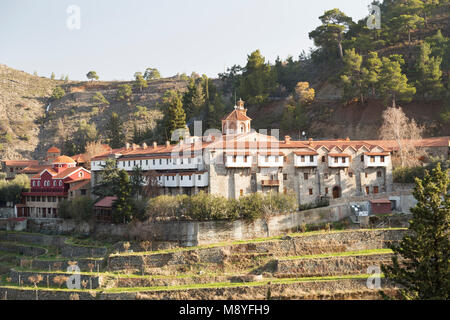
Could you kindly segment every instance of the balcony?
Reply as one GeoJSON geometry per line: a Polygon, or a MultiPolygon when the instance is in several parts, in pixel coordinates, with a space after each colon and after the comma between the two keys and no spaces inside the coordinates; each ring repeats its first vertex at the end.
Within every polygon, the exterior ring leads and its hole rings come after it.
{"type": "Polygon", "coordinates": [[[265,187],[269,187],[278,186],[280,185],[280,181],[278,180],[262,180],[261,183],[262,186],[265,187]]]}
{"type": "Polygon", "coordinates": [[[249,168],[253,165],[252,164],[253,157],[247,153],[243,154],[237,153],[239,154],[226,154],[225,157],[225,167],[230,168],[249,168]]]}
{"type": "Polygon", "coordinates": [[[382,153],[365,153],[364,158],[364,162],[365,168],[374,167],[387,167],[390,161],[390,153],[386,152],[385,153],[381,152],[382,153]]]}
{"type": "Polygon", "coordinates": [[[283,167],[284,159],[284,154],[280,153],[281,154],[276,154],[258,155],[258,166],[261,167],[265,168],[278,167],[283,167]]]}
{"type": "Polygon", "coordinates": [[[294,152],[294,163],[295,167],[317,167],[317,163],[318,153],[317,153],[313,151],[307,151],[305,152],[294,152]]]}
{"type": "Polygon", "coordinates": [[[328,166],[331,168],[345,168],[349,167],[351,156],[347,154],[328,154],[328,166]]]}

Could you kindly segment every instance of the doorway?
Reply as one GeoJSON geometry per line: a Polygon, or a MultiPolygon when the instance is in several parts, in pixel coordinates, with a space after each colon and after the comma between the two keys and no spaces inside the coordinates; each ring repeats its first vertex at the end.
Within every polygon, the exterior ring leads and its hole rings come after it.
{"type": "Polygon", "coordinates": [[[333,199],[335,199],[340,198],[341,194],[341,190],[340,187],[336,186],[335,186],[332,191],[333,193],[333,199]]]}

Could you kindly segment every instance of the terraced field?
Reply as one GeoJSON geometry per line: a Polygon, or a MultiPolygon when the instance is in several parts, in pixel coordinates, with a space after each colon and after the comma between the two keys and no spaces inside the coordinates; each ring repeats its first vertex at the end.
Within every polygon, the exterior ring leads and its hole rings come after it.
{"type": "MultiPolygon", "coordinates": [[[[288,236],[256,239],[248,241],[227,242],[188,248],[179,247],[155,251],[144,251],[139,244],[102,244],[55,236],[25,233],[0,232],[0,299],[123,299],[376,299],[380,298],[378,291],[367,288],[368,267],[390,263],[392,253],[387,245],[400,241],[406,229],[373,229],[371,230],[324,231],[294,234],[288,236]],[[66,279],[80,279],[75,284],[68,289],[66,279]],[[79,277],[74,275],[73,270],[79,272],[79,277]]],[[[382,289],[387,293],[395,294],[396,289],[382,280],[382,289]]]]}

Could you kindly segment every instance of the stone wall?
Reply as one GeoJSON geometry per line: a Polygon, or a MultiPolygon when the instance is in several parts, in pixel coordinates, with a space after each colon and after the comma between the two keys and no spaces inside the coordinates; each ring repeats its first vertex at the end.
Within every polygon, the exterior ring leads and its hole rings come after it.
{"type": "Polygon", "coordinates": [[[341,205],[319,208],[272,217],[268,222],[260,219],[250,223],[240,220],[232,222],[228,221],[210,221],[206,222],[184,221],[178,221],[147,223],[140,223],[125,225],[77,223],[71,220],[55,219],[29,219],[29,231],[57,234],[77,233],[82,234],[91,234],[97,237],[110,238],[120,240],[124,239],[141,240],[154,240],[164,242],[175,242],[183,246],[190,246],[234,240],[241,240],[280,235],[292,230],[296,230],[303,224],[318,224],[339,221],[351,215],[350,207],[346,203],[341,205]]]}

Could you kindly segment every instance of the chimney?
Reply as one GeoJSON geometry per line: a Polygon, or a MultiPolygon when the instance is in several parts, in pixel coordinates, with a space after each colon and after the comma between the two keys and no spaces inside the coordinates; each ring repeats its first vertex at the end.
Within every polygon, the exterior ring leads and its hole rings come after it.
{"type": "Polygon", "coordinates": [[[148,147],[146,143],[144,142],[142,145],[142,149],[144,149],[144,150],[148,148],[146,147],[148,147]]]}
{"type": "Polygon", "coordinates": [[[170,147],[170,141],[166,141],[166,147],[170,147]]]}
{"type": "Polygon", "coordinates": [[[138,147],[139,146],[133,143],[132,146],[132,150],[136,150],[138,147]]]}
{"type": "Polygon", "coordinates": [[[130,149],[130,143],[127,142],[125,145],[127,151],[128,150],[130,149]]]}
{"type": "Polygon", "coordinates": [[[153,149],[156,149],[157,147],[157,142],[153,142],[153,149]]]}
{"type": "Polygon", "coordinates": [[[285,137],[285,143],[287,144],[291,142],[291,137],[287,135],[285,137]]]}
{"type": "Polygon", "coordinates": [[[348,137],[347,136],[345,140],[347,141],[350,141],[350,138],[348,137]]]}

